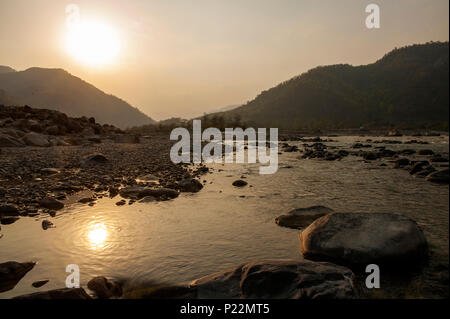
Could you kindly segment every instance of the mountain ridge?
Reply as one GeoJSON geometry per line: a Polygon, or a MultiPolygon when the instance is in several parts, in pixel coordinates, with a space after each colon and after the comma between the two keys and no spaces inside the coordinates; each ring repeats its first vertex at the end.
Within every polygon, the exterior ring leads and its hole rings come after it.
{"type": "Polygon", "coordinates": [[[448,42],[431,42],[424,44],[418,44],[392,50],[373,63],[365,65],[355,66],[347,64],[340,64],[325,66],[319,66],[283,82],[272,88],[263,91],[251,101],[231,111],[208,114],[225,117],[225,119],[238,118],[248,125],[254,126],[277,127],[288,129],[319,128],[345,128],[365,126],[390,125],[422,126],[437,125],[448,129],[448,103],[449,99],[448,84],[449,46],[448,42]]]}
{"type": "MultiPolygon", "coordinates": [[[[95,117],[98,122],[110,124],[123,128],[154,123],[154,120],[142,112],[125,101],[111,94],[108,94],[80,78],[71,74],[65,70],[60,68],[48,68],[32,67],[23,71],[5,72],[0,72],[0,89],[4,91],[9,97],[18,103],[24,105],[28,105],[38,108],[48,108],[60,111],[74,117],[81,116],[95,117]]],[[[2,69],[6,70],[4,66],[2,69]]]]}

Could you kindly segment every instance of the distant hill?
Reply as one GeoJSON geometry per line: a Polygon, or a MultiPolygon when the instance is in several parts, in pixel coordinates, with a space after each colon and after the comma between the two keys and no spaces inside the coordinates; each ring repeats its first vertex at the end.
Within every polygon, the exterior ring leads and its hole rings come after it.
{"type": "Polygon", "coordinates": [[[0,73],[6,73],[15,72],[17,71],[7,66],[1,66],[0,64],[0,73]]]}
{"type": "Polygon", "coordinates": [[[317,128],[351,128],[363,126],[383,126],[436,127],[448,129],[449,107],[449,43],[432,42],[395,49],[373,64],[358,66],[344,64],[318,67],[259,94],[255,99],[240,107],[230,111],[214,114],[227,120],[235,118],[248,125],[262,127],[276,127],[290,129],[317,128]]]}
{"type": "MultiPolygon", "coordinates": [[[[137,109],[126,102],[112,95],[107,94],[79,78],[61,69],[30,68],[24,71],[16,71],[8,67],[1,66],[0,69],[0,88],[7,97],[20,105],[28,105],[38,108],[45,108],[57,110],[67,114],[73,117],[78,117],[82,116],[93,117],[100,123],[112,124],[118,127],[123,128],[139,125],[154,123],[152,119],[137,109]]],[[[0,104],[6,104],[0,100],[0,104]]]]}

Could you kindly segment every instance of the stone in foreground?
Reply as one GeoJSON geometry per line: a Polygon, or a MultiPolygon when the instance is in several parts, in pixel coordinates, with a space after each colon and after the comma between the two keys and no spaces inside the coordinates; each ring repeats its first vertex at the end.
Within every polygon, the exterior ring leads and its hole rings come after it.
{"type": "Polygon", "coordinates": [[[8,261],[10,262],[0,263],[0,292],[4,292],[13,289],[18,282],[34,267],[35,263],[33,262],[29,262],[21,263],[13,261],[8,261]]]}
{"type": "Polygon", "coordinates": [[[196,290],[199,299],[210,298],[215,299],[219,298],[228,299],[246,298],[251,299],[324,299],[344,299],[357,297],[353,282],[354,274],[348,268],[324,262],[316,262],[305,260],[269,260],[257,262],[251,262],[195,280],[189,286],[196,290]]]}
{"type": "Polygon", "coordinates": [[[318,206],[313,206],[304,208],[300,208],[293,210],[287,214],[278,216],[274,221],[280,226],[298,229],[304,228],[308,226],[317,219],[327,214],[335,212],[331,209],[320,205],[318,206]]]}
{"type": "Polygon", "coordinates": [[[301,251],[306,258],[316,260],[330,261],[348,265],[366,265],[371,264],[397,266],[415,266],[416,262],[425,259],[427,255],[427,242],[425,236],[415,222],[407,217],[401,215],[380,213],[333,213],[320,218],[313,223],[300,234],[301,244],[301,251]]]}

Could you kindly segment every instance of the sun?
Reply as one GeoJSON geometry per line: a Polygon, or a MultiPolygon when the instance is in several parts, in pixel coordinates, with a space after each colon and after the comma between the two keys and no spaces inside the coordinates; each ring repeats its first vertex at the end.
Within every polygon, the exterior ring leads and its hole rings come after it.
{"type": "Polygon", "coordinates": [[[91,225],[87,235],[89,243],[91,244],[91,248],[95,250],[95,249],[103,247],[104,243],[108,236],[108,231],[104,223],[99,223],[91,225]]]}
{"type": "Polygon", "coordinates": [[[66,48],[70,55],[71,55],[80,62],[91,67],[100,67],[114,63],[120,51],[120,44],[119,37],[115,30],[109,26],[100,22],[86,21],[88,22],[81,22],[71,26],[68,30],[66,38],[66,48]]]}

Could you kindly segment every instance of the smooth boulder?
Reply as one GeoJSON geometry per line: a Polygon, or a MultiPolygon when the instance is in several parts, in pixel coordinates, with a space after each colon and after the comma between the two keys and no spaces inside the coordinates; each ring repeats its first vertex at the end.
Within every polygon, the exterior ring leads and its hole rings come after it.
{"type": "Polygon", "coordinates": [[[322,206],[318,205],[319,206],[314,206],[303,208],[294,209],[287,214],[276,217],[275,222],[280,226],[298,229],[304,228],[308,226],[317,219],[327,214],[335,212],[333,210],[327,207],[322,206]]]}
{"type": "Polygon", "coordinates": [[[249,262],[230,269],[206,276],[191,282],[190,287],[195,289],[199,299],[325,299],[342,299],[358,297],[353,284],[354,275],[350,269],[329,263],[308,261],[309,260],[267,260],[258,262],[249,262]]]}
{"type": "Polygon", "coordinates": [[[427,242],[423,233],[414,221],[407,217],[401,215],[384,213],[333,213],[320,218],[313,223],[300,234],[301,244],[301,251],[306,258],[314,260],[329,261],[347,265],[366,265],[371,264],[395,266],[412,266],[418,261],[424,260],[427,255],[427,242]]]}

